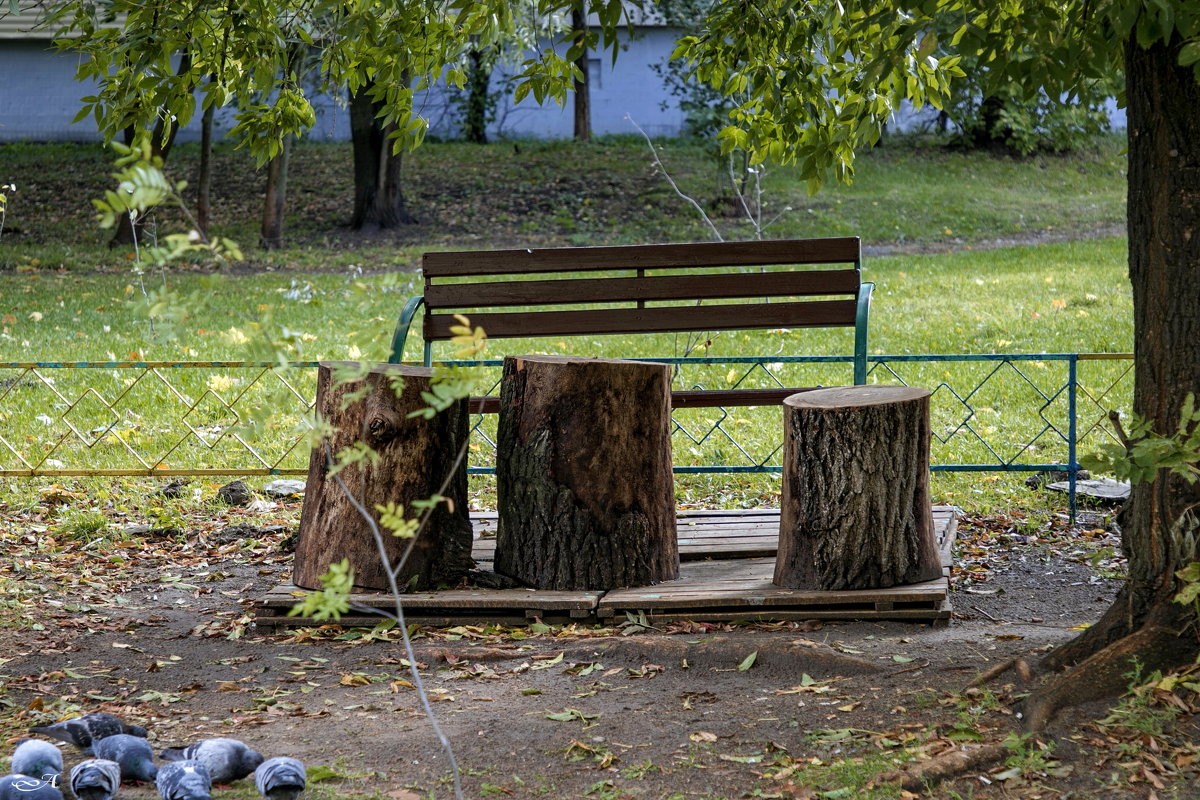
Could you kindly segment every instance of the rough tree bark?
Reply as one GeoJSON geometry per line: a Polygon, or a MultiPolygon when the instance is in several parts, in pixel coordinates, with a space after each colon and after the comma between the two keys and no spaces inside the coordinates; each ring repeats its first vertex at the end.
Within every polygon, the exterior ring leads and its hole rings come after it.
{"type": "MultiPolygon", "coordinates": [[[[1184,397],[1200,387],[1200,235],[1200,95],[1200,88],[1191,67],[1178,64],[1181,42],[1177,34],[1172,43],[1142,48],[1132,38],[1125,46],[1127,101],[1128,170],[1127,227],[1136,338],[1134,412],[1150,421],[1155,431],[1175,431],[1184,397]]],[[[1196,558],[1184,534],[1189,527],[1195,532],[1195,520],[1183,513],[1200,505],[1200,486],[1160,473],[1152,484],[1134,484],[1122,521],[1122,546],[1129,560],[1129,578],[1111,607],[1097,624],[1047,656],[1042,666],[1068,670],[1052,678],[1024,703],[1025,724],[1032,730],[1044,727],[1059,707],[1123,691],[1134,655],[1147,671],[1191,663],[1200,649],[1193,610],[1171,601],[1178,588],[1174,572],[1196,558]]]]}
{"type": "MultiPolygon", "coordinates": [[[[589,77],[589,51],[585,45],[575,62],[582,75],[574,81],[574,138],[579,141],[590,141],[591,127],[589,77]]],[[[587,32],[587,19],[586,10],[582,2],[572,9],[572,32],[582,38],[587,32]]]]}
{"type": "Polygon", "coordinates": [[[369,231],[417,223],[416,219],[408,212],[402,189],[402,158],[400,153],[393,153],[392,142],[389,138],[391,127],[383,125],[378,115],[381,106],[372,99],[367,85],[350,95],[350,112],[354,170],[355,201],[351,227],[356,230],[369,231]]]}
{"type": "Polygon", "coordinates": [[[652,584],[679,576],[670,436],[670,366],[626,361],[535,356],[505,358],[498,429],[497,484],[499,519],[495,559],[496,572],[537,588],[568,590],[592,590],[652,584]]]}
{"type": "MultiPolygon", "coordinates": [[[[418,516],[411,503],[440,493],[453,504],[438,503],[397,576],[398,585],[424,589],[456,583],[471,568],[472,528],[468,518],[466,467],[462,456],[468,437],[468,413],[465,399],[429,420],[408,417],[409,412],[426,406],[419,393],[429,390],[431,369],[379,364],[365,379],[336,386],[333,376],[334,362],[322,362],[318,373],[317,409],[338,431],[328,448],[333,454],[361,439],[380,455],[375,466],[362,462],[347,467],[338,474],[353,497],[378,520],[376,505],[403,504],[407,517],[418,516]],[[342,408],[343,401],[360,389],[367,394],[342,408]],[[402,376],[404,387],[397,395],[391,379],[402,376]]],[[[386,573],[369,526],[337,480],[329,476],[326,448],[314,448],[311,458],[295,557],[294,582],[304,588],[320,588],[319,576],[332,564],[348,558],[354,570],[355,586],[387,590],[386,573]]],[[[413,541],[396,537],[383,528],[389,564],[394,567],[413,541]]]]}
{"type": "Polygon", "coordinates": [[[784,401],[785,429],[780,533],[774,583],[785,588],[827,590],[883,588],[941,577],[942,569],[933,526],[929,482],[929,392],[923,389],[897,386],[860,386],[817,390],[791,396],[784,401]]]}

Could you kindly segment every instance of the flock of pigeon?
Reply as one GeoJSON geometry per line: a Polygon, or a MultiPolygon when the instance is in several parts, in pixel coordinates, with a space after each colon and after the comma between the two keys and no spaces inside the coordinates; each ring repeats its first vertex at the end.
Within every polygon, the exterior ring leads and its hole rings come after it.
{"type": "MultiPolygon", "coordinates": [[[[100,711],[43,726],[33,727],[30,731],[73,745],[91,758],[81,762],[69,772],[68,786],[78,800],[112,800],[122,783],[153,781],[163,800],[210,800],[212,787],[239,780],[253,773],[257,788],[266,800],[296,800],[306,786],[305,766],[293,757],[276,757],[264,760],[264,756],[237,739],[209,738],[186,747],[165,749],[160,755],[168,763],[157,768],[145,728],[126,723],[117,716],[100,711]]],[[[12,755],[11,774],[0,778],[0,800],[63,800],[59,785],[64,766],[60,747],[39,739],[23,739],[12,755]]]]}

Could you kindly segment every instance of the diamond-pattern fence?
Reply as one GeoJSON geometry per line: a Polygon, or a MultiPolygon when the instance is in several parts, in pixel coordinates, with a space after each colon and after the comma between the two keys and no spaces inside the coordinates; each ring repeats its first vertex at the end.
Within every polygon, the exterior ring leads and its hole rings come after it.
{"type": "MultiPolygon", "coordinates": [[[[305,474],[309,455],[298,423],[313,407],[316,362],[277,365],[241,362],[0,363],[0,476],[305,474]]],[[[932,390],[933,470],[974,472],[1064,470],[1074,474],[1080,451],[1112,434],[1107,422],[1108,409],[1128,410],[1132,395],[1132,356],[1125,354],[1025,354],[1017,355],[893,355],[872,357],[868,382],[922,386],[932,390]]],[[[673,440],[677,473],[779,472],[783,422],[777,407],[688,409],[675,411],[673,440]]],[[[836,356],[807,357],[662,359],[674,367],[676,389],[844,385],[849,379],[849,358],[836,356]]],[[[469,468],[474,474],[493,472],[496,416],[478,417],[473,434],[469,468]]],[[[471,362],[492,369],[498,380],[500,361],[471,362]]]]}
{"type": "Polygon", "coordinates": [[[86,362],[78,363],[0,363],[0,475],[232,475],[305,474],[309,453],[301,445],[300,420],[310,411],[315,393],[315,361],[276,370],[272,364],[237,362],[86,362]]]}

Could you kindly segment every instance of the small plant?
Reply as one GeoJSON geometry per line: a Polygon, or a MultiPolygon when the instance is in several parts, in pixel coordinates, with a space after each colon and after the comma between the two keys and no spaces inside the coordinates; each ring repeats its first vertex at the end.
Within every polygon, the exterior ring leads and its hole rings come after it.
{"type": "Polygon", "coordinates": [[[93,537],[107,529],[108,521],[102,512],[89,509],[70,509],[62,517],[60,523],[62,532],[71,538],[86,539],[93,537]]]}
{"type": "Polygon", "coordinates": [[[662,768],[656,765],[648,758],[643,761],[627,766],[621,770],[621,776],[626,779],[631,780],[643,780],[650,772],[663,772],[662,768]]]}
{"type": "Polygon", "coordinates": [[[1175,704],[1160,702],[1160,693],[1169,693],[1175,689],[1176,679],[1172,677],[1165,678],[1158,670],[1144,676],[1142,664],[1135,659],[1132,669],[1124,676],[1129,682],[1130,690],[1104,719],[1096,724],[1117,734],[1118,750],[1126,757],[1134,757],[1144,751],[1148,741],[1161,740],[1167,736],[1169,728],[1181,712],[1175,704]]]}
{"type": "Polygon", "coordinates": [[[1019,735],[1011,732],[1003,743],[1010,754],[1004,762],[1005,768],[991,777],[996,780],[1011,782],[1023,780],[1027,781],[1050,775],[1062,776],[1071,770],[1070,765],[1064,765],[1053,758],[1054,743],[1043,741],[1029,734],[1019,735]]]}

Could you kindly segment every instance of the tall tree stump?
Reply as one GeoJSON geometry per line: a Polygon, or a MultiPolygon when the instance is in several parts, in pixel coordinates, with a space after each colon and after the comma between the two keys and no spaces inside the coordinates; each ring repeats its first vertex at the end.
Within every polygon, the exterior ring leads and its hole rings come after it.
{"type": "Polygon", "coordinates": [[[932,520],[929,484],[930,425],[929,420],[929,390],[900,386],[855,386],[798,393],[784,400],[785,432],[780,538],[773,583],[784,588],[827,590],[882,588],[937,578],[943,573],[932,520]]]}
{"type": "Polygon", "coordinates": [[[671,450],[670,373],[669,365],[602,359],[577,359],[548,356],[507,357],[504,362],[498,430],[497,483],[499,514],[495,561],[496,572],[537,588],[565,590],[597,590],[652,584],[679,576],[671,450]]]}
{"type": "Polygon", "coordinates": [[[333,439],[312,451],[295,557],[294,584],[306,588],[320,588],[319,576],[333,563],[349,558],[356,586],[386,590],[389,584],[376,541],[356,502],[378,521],[377,505],[402,504],[407,518],[421,514],[411,504],[440,493],[452,503],[439,503],[416,540],[396,538],[387,528],[381,528],[389,565],[394,567],[413,545],[397,577],[399,586],[424,589],[456,583],[471,567],[472,529],[468,516],[466,467],[462,452],[469,436],[467,400],[463,399],[430,419],[408,417],[410,412],[427,406],[420,393],[430,389],[431,369],[396,365],[377,365],[362,379],[335,386],[333,372],[337,362],[321,362],[318,373],[316,410],[337,429],[333,439]],[[363,461],[350,465],[333,477],[329,476],[328,455],[362,440],[380,456],[376,464],[363,461]],[[403,378],[403,387],[398,393],[392,381],[403,378]]]}

